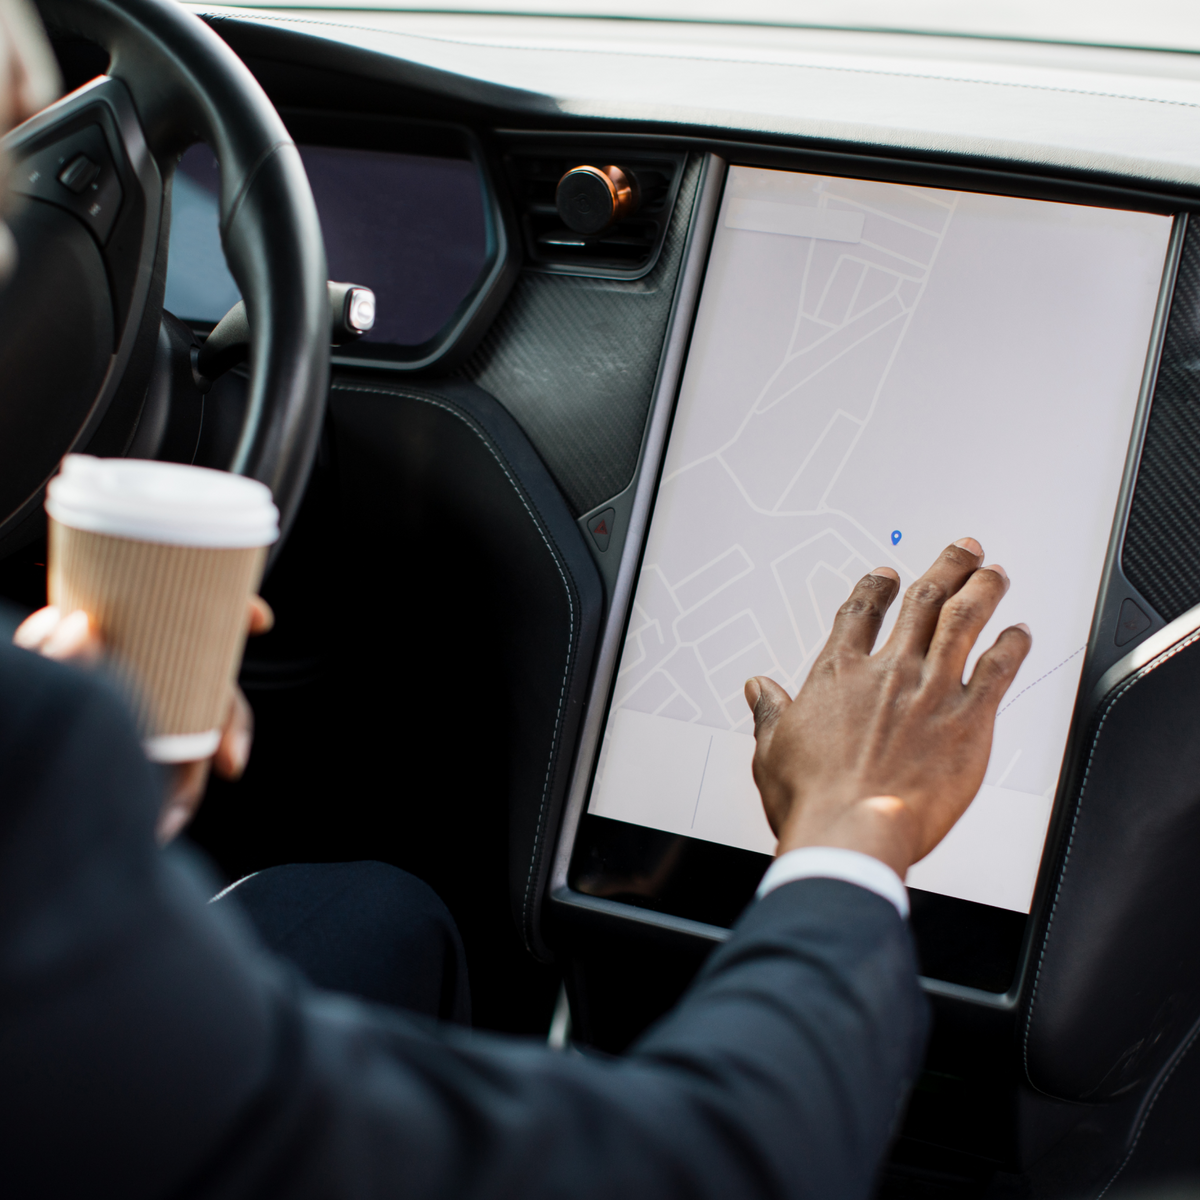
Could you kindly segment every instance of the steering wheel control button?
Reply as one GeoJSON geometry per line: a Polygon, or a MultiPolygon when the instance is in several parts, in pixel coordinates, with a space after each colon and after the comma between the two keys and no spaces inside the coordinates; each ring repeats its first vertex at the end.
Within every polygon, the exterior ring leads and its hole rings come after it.
{"type": "Polygon", "coordinates": [[[58,179],[60,183],[75,195],[80,195],[96,181],[101,172],[100,166],[84,154],[80,154],[75,157],[59,172],[58,179]]]}
{"type": "Polygon", "coordinates": [[[603,552],[607,551],[614,526],[615,518],[615,509],[610,507],[589,519],[587,523],[587,527],[599,551],[603,552]]]}
{"type": "Polygon", "coordinates": [[[374,326],[376,313],[376,304],[374,292],[364,287],[356,287],[351,289],[347,306],[346,324],[352,330],[359,333],[366,333],[374,326]]]}
{"type": "Polygon", "coordinates": [[[1131,599],[1127,598],[1123,602],[1119,614],[1115,636],[1115,644],[1119,647],[1125,645],[1146,631],[1152,624],[1151,618],[1131,599]]]}
{"type": "Polygon", "coordinates": [[[332,319],[331,340],[334,346],[355,340],[372,329],[376,319],[376,298],[372,289],[358,284],[329,281],[328,288],[332,319]]]}
{"type": "Polygon", "coordinates": [[[122,190],[105,134],[99,125],[90,124],[24,158],[13,173],[13,189],[26,195],[50,202],[70,212],[88,227],[101,245],[106,243],[122,203],[122,190]]]}
{"type": "Polygon", "coordinates": [[[633,214],[640,205],[640,189],[633,173],[615,165],[603,166],[581,165],[568,170],[559,180],[556,191],[556,205],[559,216],[568,228],[579,234],[588,235],[599,234],[620,220],[633,214]]]}

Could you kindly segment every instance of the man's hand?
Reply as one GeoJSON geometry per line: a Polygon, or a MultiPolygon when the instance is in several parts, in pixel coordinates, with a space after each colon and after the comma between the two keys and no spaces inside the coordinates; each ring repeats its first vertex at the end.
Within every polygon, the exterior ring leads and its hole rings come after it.
{"type": "Polygon", "coordinates": [[[968,683],[962,683],[965,664],[979,634],[1010,585],[1002,566],[981,567],[982,547],[966,537],[945,550],[928,571],[907,590],[892,636],[878,653],[871,654],[883,617],[898,591],[899,577],[891,568],[879,568],[860,581],[838,613],[831,635],[795,700],[768,677],[749,679],[745,693],[754,713],[756,743],[753,770],[771,826],[779,839],[778,854],[803,846],[833,846],[862,851],[883,860],[903,878],[909,867],[931,851],[962,815],[982,783],[989,758],[996,709],[1032,644],[1028,626],[1006,628],[977,662],[968,683]]]}
{"type": "MultiPolygon", "coordinates": [[[[212,759],[176,765],[171,774],[171,781],[158,819],[157,834],[161,844],[172,840],[192,819],[203,797],[210,769],[221,778],[234,781],[243,774],[249,759],[253,738],[253,713],[241,689],[235,687],[219,745],[212,759]]],[[[56,607],[46,607],[34,613],[23,622],[14,635],[14,644],[52,658],[84,666],[95,666],[103,656],[103,641],[85,612],[79,611],[63,616],[56,607]]],[[[268,632],[275,622],[272,611],[262,597],[251,597],[248,608],[248,628],[251,635],[268,632]]]]}

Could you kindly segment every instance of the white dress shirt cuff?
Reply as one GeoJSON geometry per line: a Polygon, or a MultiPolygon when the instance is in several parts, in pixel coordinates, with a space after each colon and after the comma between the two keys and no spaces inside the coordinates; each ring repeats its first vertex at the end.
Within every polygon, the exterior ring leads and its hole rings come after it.
{"type": "Polygon", "coordinates": [[[761,898],[784,884],[807,878],[820,878],[841,880],[867,889],[892,903],[903,920],[909,916],[909,901],[906,887],[898,875],[881,860],[857,851],[830,847],[805,847],[789,851],[775,860],[763,876],[755,897],[761,898]]]}

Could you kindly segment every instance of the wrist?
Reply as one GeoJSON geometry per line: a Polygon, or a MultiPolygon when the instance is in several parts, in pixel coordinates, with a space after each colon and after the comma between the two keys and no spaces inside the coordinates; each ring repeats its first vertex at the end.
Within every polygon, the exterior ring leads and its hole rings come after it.
{"type": "Polygon", "coordinates": [[[851,850],[869,855],[885,863],[903,880],[916,855],[920,834],[914,814],[901,798],[889,794],[866,798],[840,810],[836,815],[799,813],[796,820],[786,823],[778,841],[777,856],[798,848],[819,846],[851,850]]]}

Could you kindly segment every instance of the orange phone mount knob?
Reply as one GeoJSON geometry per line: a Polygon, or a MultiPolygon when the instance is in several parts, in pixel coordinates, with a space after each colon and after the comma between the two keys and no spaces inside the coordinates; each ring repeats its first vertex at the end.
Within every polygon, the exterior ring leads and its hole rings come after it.
{"type": "Polygon", "coordinates": [[[613,165],[603,166],[581,165],[568,170],[559,181],[556,192],[556,204],[560,219],[574,232],[587,235],[598,234],[620,220],[633,214],[640,203],[640,190],[632,171],[613,165]]]}

